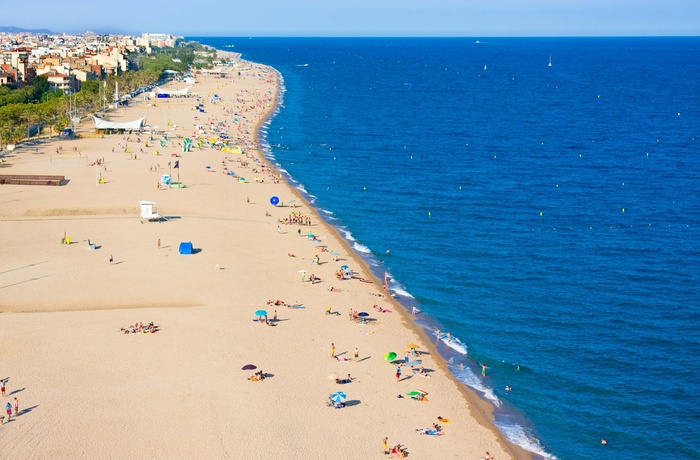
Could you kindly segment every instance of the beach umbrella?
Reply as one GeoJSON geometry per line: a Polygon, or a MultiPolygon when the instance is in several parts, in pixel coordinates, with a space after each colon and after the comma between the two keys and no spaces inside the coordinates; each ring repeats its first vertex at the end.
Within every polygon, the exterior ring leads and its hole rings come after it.
{"type": "Polygon", "coordinates": [[[331,400],[335,402],[341,402],[345,401],[347,397],[345,393],[341,392],[337,392],[331,395],[330,396],[331,400]]]}
{"type": "Polygon", "coordinates": [[[306,270],[302,270],[304,269],[300,270],[299,269],[299,273],[306,273],[306,270]]]}
{"type": "Polygon", "coordinates": [[[211,169],[211,166],[207,166],[209,165],[205,166],[205,169],[211,169]]]}
{"type": "Polygon", "coordinates": [[[276,196],[272,196],[270,199],[270,203],[274,206],[276,206],[279,202],[280,201],[278,197],[276,196]]]}
{"type": "Polygon", "coordinates": [[[361,317],[368,317],[369,315],[369,313],[365,312],[362,312],[358,313],[358,316],[361,317]]]}
{"type": "Polygon", "coordinates": [[[244,366],[243,365],[242,370],[253,370],[257,368],[258,367],[252,364],[248,364],[244,366]]]}
{"type": "Polygon", "coordinates": [[[345,265],[341,266],[341,269],[345,269],[344,270],[349,268],[349,266],[345,265]]]}
{"type": "Polygon", "coordinates": [[[245,178],[244,177],[240,177],[239,180],[239,182],[243,183],[245,182],[245,178]]]}
{"type": "Polygon", "coordinates": [[[415,396],[423,394],[419,391],[412,391],[405,394],[408,396],[415,396]]]}
{"type": "Polygon", "coordinates": [[[339,377],[337,373],[333,373],[329,375],[328,374],[328,379],[331,380],[335,380],[339,378],[337,377],[339,377]]]}
{"type": "Polygon", "coordinates": [[[397,356],[398,355],[394,352],[390,352],[386,354],[384,358],[387,361],[393,361],[397,356]]]}
{"type": "Polygon", "coordinates": [[[411,366],[417,366],[422,365],[422,360],[415,360],[407,363],[406,365],[411,366]]]}
{"type": "Polygon", "coordinates": [[[255,312],[255,315],[259,317],[265,316],[267,315],[267,311],[260,309],[255,312]]]}
{"type": "Polygon", "coordinates": [[[420,348],[419,345],[418,345],[414,343],[407,345],[407,348],[412,349],[410,348],[416,349],[420,348]]]}
{"type": "Polygon", "coordinates": [[[340,255],[340,254],[336,252],[332,252],[331,254],[332,256],[336,256],[336,257],[340,255]]]}

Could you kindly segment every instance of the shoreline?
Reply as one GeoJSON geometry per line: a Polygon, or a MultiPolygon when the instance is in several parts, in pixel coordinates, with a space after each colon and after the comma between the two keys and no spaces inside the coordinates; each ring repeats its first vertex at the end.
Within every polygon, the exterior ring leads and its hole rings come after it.
{"type": "MultiPolygon", "coordinates": [[[[424,328],[414,322],[413,317],[405,305],[391,295],[387,294],[385,296],[393,306],[394,310],[401,315],[402,325],[418,335],[431,353],[443,358],[435,361],[448,378],[452,380],[456,387],[463,396],[472,416],[483,426],[491,430],[497,437],[502,447],[516,460],[537,459],[536,455],[513,443],[494,424],[496,407],[491,403],[480,396],[472,389],[458,379],[449,369],[446,362],[424,328]]],[[[355,262],[362,266],[378,291],[387,292],[382,287],[382,282],[362,255],[355,250],[339,229],[326,220],[318,207],[308,202],[299,190],[293,186],[267,157],[263,151],[261,140],[261,130],[267,121],[271,121],[279,107],[280,103],[279,95],[280,87],[279,79],[282,75],[275,68],[267,66],[276,72],[278,80],[273,98],[275,102],[274,107],[267,115],[265,119],[261,120],[256,127],[255,134],[255,141],[258,146],[261,157],[282,179],[287,187],[296,195],[296,199],[300,200],[312,209],[316,216],[328,229],[334,233],[336,238],[355,262]]],[[[242,59],[242,54],[237,52],[237,58],[242,59]]],[[[234,53],[222,51],[224,53],[234,53]]]]}
{"type": "MultiPolygon", "coordinates": [[[[12,458],[70,452],[73,447],[110,457],[121,445],[139,442],[138,433],[148,433],[154,443],[172,446],[162,451],[148,451],[154,458],[193,453],[217,458],[235,452],[244,454],[289,452],[324,457],[327,448],[350,447],[340,458],[366,458],[384,434],[408,447],[418,459],[435,450],[480,456],[488,449],[498,458],[517,457],[496,427],[481,420],[486,414],[478,401],[472,401],[446,367],[423,331],[415,326],[396,299],[365,297],[383,290],[368,264],[290,183],[239,183],[203,168],[220,160],[222,153],[205,149],[180,155],[186,190],[155,190],[151,181],[160,177],[170,156],[145,151],[135,161],[107,148],[123,141],[122,135],[103,138],[89,137],[70,143],[79,149],[48,157],[20,148],[9,162],[18,172],[51,169],[69,170],[70,184],[59,189],[3,185],[0,194],[8,205],[0,219],[9,229],[2,255],[11,269],[1,274],[5,296],[0,308],[9,331],[0,354],[9,364],[5,372],[28,410],[3,429],[10,430],[0,448],[12,458]],[[307,265],[310,242],[274,229],[276,223],[289,209],[266,207],[275,215],[263,218],[261,209],[271,192],[300,200],[300,210],[314,219],[311,229],[359,267],[355,270],[373,283],[343,282],[341,294],[298,282],[297,268],[307,265]],[[390,393],[412,389],[415,381],[394,382],[380,356],[390,347],[420,339],[436,369],[436,377],[419,383],[431,391],[429,405],[387,398],[390,393]],[[354,406],[340,412],[323,407],[324,394],[332,387],[324,375],[335,370],[349,370],[361,380],[346,388],[354,406]],[[282,321],[274,328],[251,327],[250,316],[266,299],[280,298],[306,301],[307,310],[282,309],[282,321]],[[174,222],[147,223],[98,211],[112,209],[137,210],[136,199],[156,198],[164,213],[178,216],[174,222]],[[398,318],[391,314],[362,331],[342,317],[346,308],[373,302],[401,311],[398,318]],[[438,442],[408,433],[436,416],[436,410],[454,420],[438,442]],[[369,361],[347,364],[327,363],[327,341],[346,349],[358,344],[369,361]],[[163,329],[154,336],[125,336],[115,331],[133,320],[155,320],[163,329]],[[245,381],[239,368],[246,362],[255,362],[273,375],[269,382],[257,384],[245,381]],[[203,253],[188,257],[176,255],[177,242],[191,238],[203,253]],[[277,434],[298,421],[299,413],[309,419],[298,429],[301,438],[292,441],[277,434]],[[45,434],[41,446],[12,446],[7,439],[45,434]],[[246,441],[256,429],[274,442],[246,441]],[[341,312],[338,319],[321,314],[328,303],[341,312]],[[86,166],[104,154],[104,172],[86,166]],[[63,425],[64,409],[69,400],[72,423],[63,425]],[[58,245],[59,236],[67,231],[74,244],[58,245]],[[101,248],[90,252],[85,243],[92,238],[101,248]],[[88,210],[90,215],[65,214],[70,209],[88,210]],[[94,182],[97,173],[107,176],[104,186],[94,182]],[[289,399],[290,388],[309,388],[289,399]],[[321,446],[313,436],[325,432],[321,446]],[[145,168],[159,162],[154,174],[145,168]],[[60,395],[55,391],[57,381],[64,388],[60,395]],[[115,252],[115,265],[105,260],[115,252]],[[285,258],[291,249],[300,256],[285,258]],[[166,241],[155,249],[155,239],[166,241]]],[[[174,133],[193,115],[185,111],[189,101],[171,100],[151,108],[138,105],[113,114],[127,119],[145,110],[168,123],[174,133]]],[[[251,62],[251,67],[275,72],[274,101],[250,130],[258,159],[280,174],[267,159],[260,143],[260,129],[274,115],[279,99],[278,71],[251,62]]],[[[217,79],[202,76],[202,97],[236,81],[248,80],[249,74],[241,79],[217,79]]],[[[331,261],[317,267],[322,278],[332,278],[331,261]]],[[[230,119],[229,113],[210,104],[214,119],[230,119]]],[[[41,146],[51,148],[67,141],[55,140],[41,146]]]]}

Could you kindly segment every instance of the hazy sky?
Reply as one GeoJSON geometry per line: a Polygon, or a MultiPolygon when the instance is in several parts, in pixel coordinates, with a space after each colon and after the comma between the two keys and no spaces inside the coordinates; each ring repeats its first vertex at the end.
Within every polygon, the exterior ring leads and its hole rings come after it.
{"type": "Polygon", "coordinates": [[[479,37],[484,36],[700,35],[700,0],[351,0],[254,0],[225,2],[213,0],[171,0],[167,2],[147,0],[94,1],[80,0],[58,3],[53,0],[35,0],[23,7],[3,8],[0,25],[28,28],[46,28],[56,32],[108,31],[137,34],[147,32],[194,36],[455,36],[479,37]]]}

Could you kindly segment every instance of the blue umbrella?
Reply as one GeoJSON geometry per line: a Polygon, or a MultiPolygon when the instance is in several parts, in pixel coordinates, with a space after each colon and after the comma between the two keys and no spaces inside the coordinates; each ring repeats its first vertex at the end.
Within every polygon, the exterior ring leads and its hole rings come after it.
{"type": "Polygon", "coordinates": [[[362,312],[358,313],[358,316],[361,317],[366,317],[370,316],[369,313],[365,312],[362,312]]]}
{"type": "Polygon", "coordinates": [[[255,313],[255,315],[259,317],[266,316],[267,314],[267,312],[266,311],[261,309],[262,310],[257,310],[255,313]]]}
{"type": "Polygon", "coordinates": [[[415,360],[407,363],[406,365],[411,366],[417,366],[422,365],[422,360],[415,360]]]}
{"type": "Polygon", "coordinates": [[[279,199],[277,196],[272,196],[270,199],[270,203],[275,206],[279,203],[280,200],[279,199]]]}
{"type": "Polygon", "coordinates": [[[341,402],[345,401],[347,397],[345,393],[341,392],[337,392],[331,395],[330,394],[330,399],[335,402],[341,402]]]}
{"type": "Polygon", "coordinates": [[[340,269],[345,269],[343,270],[350,268],[346,265],[344,265],[340,267],[342,268],[340,269]]]}

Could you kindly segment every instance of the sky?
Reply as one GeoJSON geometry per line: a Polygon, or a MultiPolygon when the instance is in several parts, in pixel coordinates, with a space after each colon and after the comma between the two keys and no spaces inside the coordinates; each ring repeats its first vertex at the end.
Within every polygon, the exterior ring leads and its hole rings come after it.
{"type": "Polygon", "coordinates": [[[105,33],[166,33],[185,36],[447,36],[472,37],[501,36],[599,36],[700,35],[700,0],[351,0],[230,0],[226,2],[219,0],[122,0],[115,2],[72,0],[59,7],[54,0],[33,0],[29,8],[5,8],[0,19],[0,26],[12,26],[30,29],[48,29],[54,32],[79,33],[90,31],[105,33]]]}

